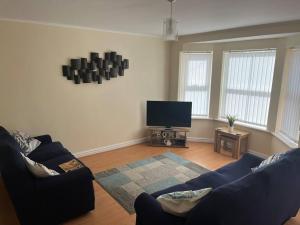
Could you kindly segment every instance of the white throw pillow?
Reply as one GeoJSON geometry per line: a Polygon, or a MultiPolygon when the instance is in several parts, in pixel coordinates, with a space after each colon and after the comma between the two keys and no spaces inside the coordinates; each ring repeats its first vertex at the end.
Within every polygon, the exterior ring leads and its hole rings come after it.
{"type": "Polygon", "coordinates": [[[164,211],[173,215],[183,217],[195,206],[196,206],[201,199],[202,198],[210,192],[211,192],[212,188],[204,188],[206,189],[195,190],[197,191],[188,190],[190,191],[174,192],[161,195],[157,198],[157,201],[161,204],[162,208],[164,211]]]}
{"type": "Polygon", "coordinates": [[[285,153],[277,153],[269,157],[260,163],[260,165],[256,167],[252,168],[251,167],[252,172],[253,172],[263,169],[269,165],[274,163],[280,160],[285,153]]]}
{"type": "Polygon", "coordinates": [[[22,153],[21,154],[25,161],[27,167],[32,174],[37,177],[42,178],[46,177],[59,175],[59,173],[55,171],[50,169],[43,165],[32,160],[27,157],[22,153]]]}
{"type": "Polygon", "coordinates": [[[22,151],[25,156],[29,155],[29,154],[37,148],[41,143],[40,141],[36,139],[31,137],[27,134],[23,132],[19,131],[16,131],[11,134],[18,143],[19,144],[22,151]]]}

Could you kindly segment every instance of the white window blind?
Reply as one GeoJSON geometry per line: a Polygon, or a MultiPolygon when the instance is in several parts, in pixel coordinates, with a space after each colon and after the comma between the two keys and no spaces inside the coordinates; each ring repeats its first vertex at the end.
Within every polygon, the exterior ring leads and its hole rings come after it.
{"type": "Polygon", "coordinates": [[[210,88],[212,68],[212,52],[207,53],[181,53],[181,70],[179,86],[179,99],[183,101],[188,101],[192,102],[192,116],[209,116],[209,108],[210,88]]]}
{"type": "Polygon", "coordinates": [[[262,50],[260,51],[230,52],[224,52],[223,63],[223,71],[222,94],[220,113],[221,117],[224,118],[228,115],[233,115],[237,117],[238,121],[261,127],[266,127],[267,123],[272,85],[276,54],[276,50],[262,50]]]}
{"type": "Polygon", "coordinates": [[[300,49],[291,50],[291,55],[288,67],[288,77],[286,89],[284,99],[284,103],[281,128],[281,133],[294,142],[298,143],[299,138],[300,112],[300,55],[300,49]]]}

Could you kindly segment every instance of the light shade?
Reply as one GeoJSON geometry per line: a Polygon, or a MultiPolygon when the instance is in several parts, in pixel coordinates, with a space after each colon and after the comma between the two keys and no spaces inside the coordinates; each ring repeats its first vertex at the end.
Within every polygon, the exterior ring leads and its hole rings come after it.
{"type": "Polygon", "coordinates": [[[178,33],[177,26],[178,22],[175,19],[171,18],[167,18],[164,20],[163,29],[163,35],[165,40],[170,41],[177,41],[178,39],[178,33]]]}

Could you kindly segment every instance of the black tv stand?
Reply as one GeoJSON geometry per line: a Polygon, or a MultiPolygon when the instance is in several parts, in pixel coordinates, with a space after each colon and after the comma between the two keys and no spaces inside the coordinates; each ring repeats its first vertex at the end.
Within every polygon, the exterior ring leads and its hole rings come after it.
{"type": "Polygon", "coordinates": [[[171,147],[188,148],[187,139],[187,134],[190,130],[187,128],[170,128],[164,127],[166,128],[158,127],[151,127],[150,129],[149,127],[150,133],[150,144],[151,146],[164,147],[171,147]]]}

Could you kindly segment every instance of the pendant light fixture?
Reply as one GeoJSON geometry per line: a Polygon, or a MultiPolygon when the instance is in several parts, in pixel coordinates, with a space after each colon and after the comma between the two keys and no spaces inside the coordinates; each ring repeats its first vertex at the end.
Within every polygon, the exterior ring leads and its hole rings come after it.
{"type": "Polygon", "coordinates": [[[176,0],[167,0],[170,4],[170,17],[169,17],[164,20],[163,29],[163,35],[165,40],[170,41],[177,41],[178,39],[178,35],[177,26],[178,22],[173,18],[173,4],[174,4],[176,0]]]}

